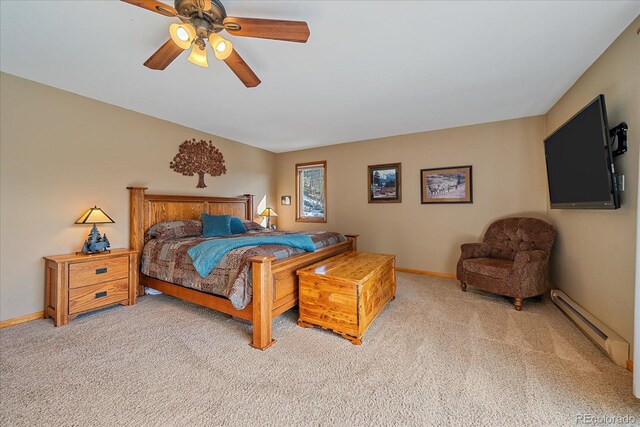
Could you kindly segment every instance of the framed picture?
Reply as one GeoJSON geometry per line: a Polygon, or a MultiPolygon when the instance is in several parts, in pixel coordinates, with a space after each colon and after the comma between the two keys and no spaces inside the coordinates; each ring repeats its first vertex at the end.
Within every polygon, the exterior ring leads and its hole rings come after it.
{"type": "Polygon", "coordinates": [[[281,196],[281,205],[291,205],[291,196],[281,196]]]}
{"type": "Polygon", "coordinates": [[[368,199],[369,203],[401,203],[401,163],[389,163],[391,164],[368,165],[368,199]]]}
{"type": "Polygon", "coordinates": [[[420,173],[421,185],[421,204],[440,203],[473,203],[472,186],[472,165],[463,166],[429,169],[421,169],[420,173]]]}

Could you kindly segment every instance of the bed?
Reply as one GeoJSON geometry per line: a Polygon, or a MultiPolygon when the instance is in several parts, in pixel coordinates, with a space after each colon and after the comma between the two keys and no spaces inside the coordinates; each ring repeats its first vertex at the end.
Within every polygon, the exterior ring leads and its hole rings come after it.
{"type": "MultiPolygon", "coordinates": [[[[147,276],[141,272],[137,293],[144,296],[144,287],[152,288],[169,295],[249,321],[252,325],[252,333],[251,346],[263,350],[271,346],[275,341],[272,337],[272,319],[298,304],[298,280],[296,274],[296,270],[347,251],[357,250],[357,235],[345,235],[346,241],[327,245],[313,252],[306,252],[279,260],[272,256],[256,256],[251,258],[252,298],[248,305],[241,309],[237,309],[228,298],[219,296],[147,276]]],[[[249,221],[253,220],[253,196],[248,194],[236,198],[222,197],[167,195],[146,194],[146,187],[128,187],[130,194],[130,246],[141,254],[145,246],[149,229],[156,224],[166,221],[199,219],[202,212],[213,215],[233,215],[249,221]]]]}

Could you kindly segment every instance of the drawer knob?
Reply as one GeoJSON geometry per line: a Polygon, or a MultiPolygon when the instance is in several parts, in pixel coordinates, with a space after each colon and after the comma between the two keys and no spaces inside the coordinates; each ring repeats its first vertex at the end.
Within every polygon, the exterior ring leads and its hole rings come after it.
{"type": "Polygon", "coordinates": [[[107,291],[101,291],[103,292],[99,292],[95,294],[95,298],[99,298],[107,296],[107,291]]]}
{"type": "Polygon", "coordinates": [[[96,269],[96,274],[100,274],[107,273],[107,269],[106,267],[104,268],[100,268],[96,269]]]}

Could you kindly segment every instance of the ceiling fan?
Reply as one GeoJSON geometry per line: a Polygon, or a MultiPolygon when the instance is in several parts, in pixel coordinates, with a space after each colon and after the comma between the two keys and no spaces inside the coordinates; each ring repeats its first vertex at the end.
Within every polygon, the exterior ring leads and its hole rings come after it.
{"type": "Polygon", "coordinates": [[[307,22],[235,17],[227,16],[225,9],[220,0],[174,0],[175,8],[156,0],[122,0],[123,2],[147,9],[165,16],[178,18],[183,22],[170,24],[169,31],[171,38],[152,55],[143,65],[155,70],[163,70],[185,50],[191,47],[191,53],[187,59],[193,63],[204,67],[208,67],[206,46],[207,40],[211,46],[216,58],[226,63],[247,88],[259,85],[261,81],[235,50],[232,43],[218,34],[225,29],[230,35],[306,43],[310,34],[307,22]]]}

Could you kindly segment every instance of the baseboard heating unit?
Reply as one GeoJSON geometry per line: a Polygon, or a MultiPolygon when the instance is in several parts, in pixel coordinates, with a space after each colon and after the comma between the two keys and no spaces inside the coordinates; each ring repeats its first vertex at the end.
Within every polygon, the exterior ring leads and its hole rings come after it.
{"type": "Polygon", "coordinates": [[[568,297],[564,292],[555,289],[551,291],[551,299],[586,335],[590,338],[619,366],[625,367],[628,359],[630,346],[625,340],[568,297]]]}

